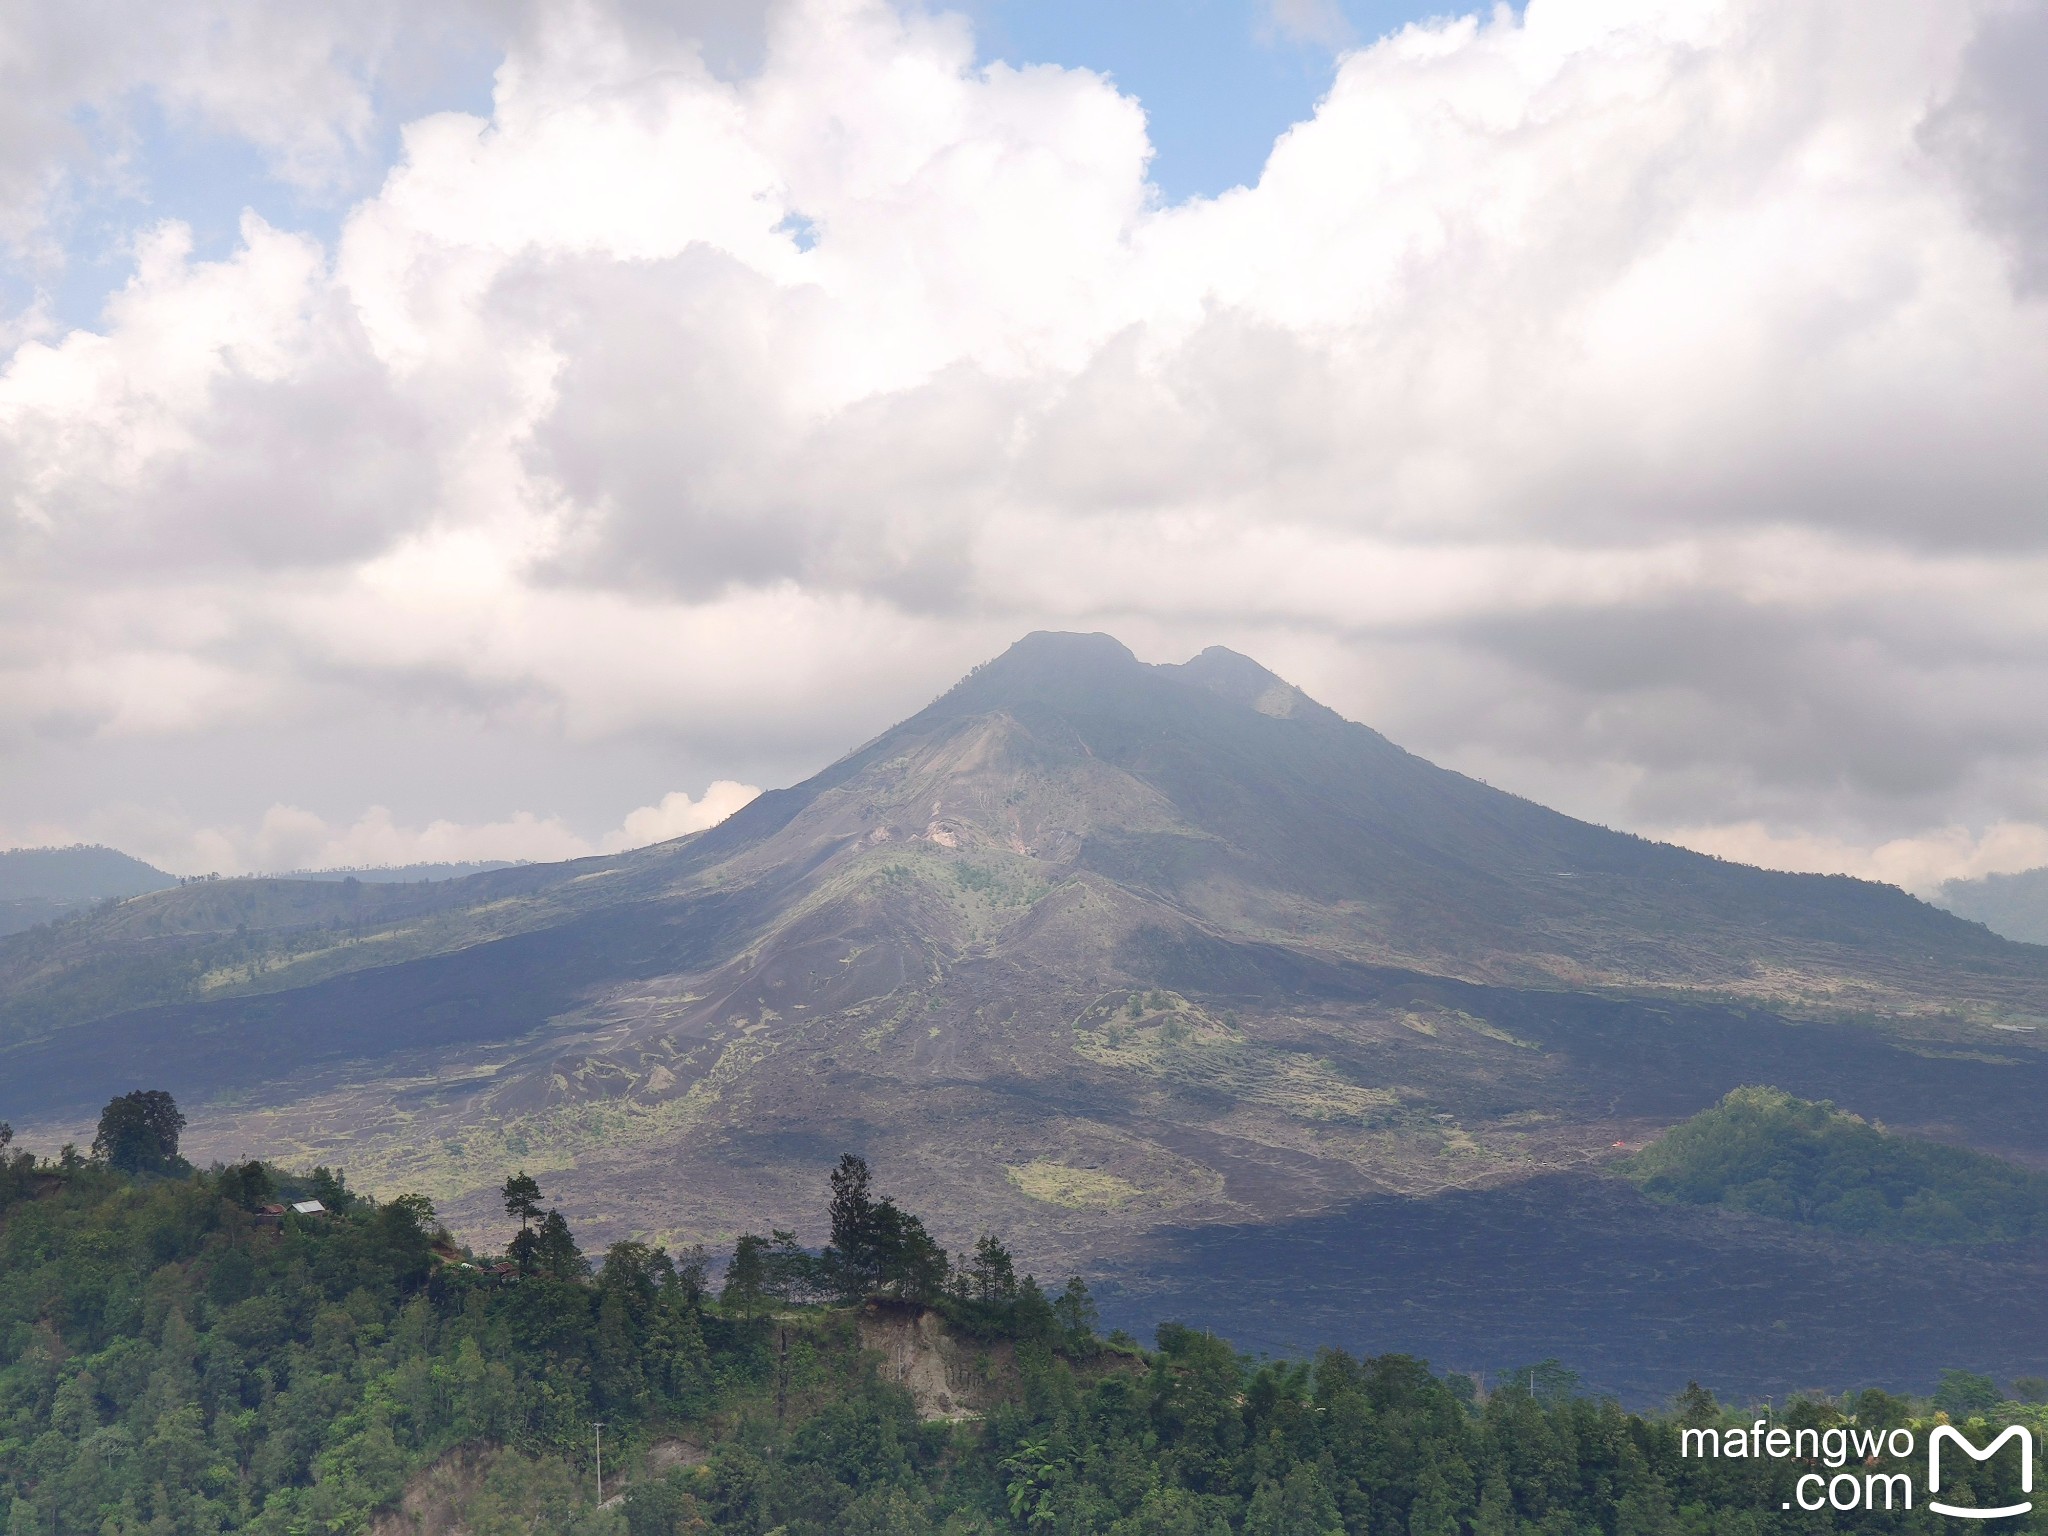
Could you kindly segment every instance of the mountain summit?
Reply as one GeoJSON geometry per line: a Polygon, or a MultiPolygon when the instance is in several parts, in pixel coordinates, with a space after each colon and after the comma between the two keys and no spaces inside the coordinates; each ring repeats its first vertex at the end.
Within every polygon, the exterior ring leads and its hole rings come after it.
{"type": "Polygon", "coordinates": [[[139,1082],[169,1088],[192,1110],[198,1156],[291,1143],[378,1186],[424,1188],[460,1223],[488,1223],[491,1190],[512,1165],[555,1170],[554,1185],[597,1231],[706,1239],[808,1209],[811,1170],[846,1146],[870,1152],[957,1243],[985,1224],[1029,1228],[1041,1249],[1079,1253],[1164,1223],[1267,1220],[1379,1191],[1474,1186],[1582,1161],[1761,1079],[1995,1148],[2041,1151],[2034,1115],[2014,1094],[2039,1061],[2027,1021],[2048,1012],[2048,955],[1866,881],[1766,873],[1580,822],[1431,764],[1326,708],[1249,658],[1215,647],[1180,665],[1146,665],[1108,635],[1031,634],[921,711],[802,784],[764,795],[713,830],[631,853],[406,888],[258,879],[187,885],[0,944],[0,1117],[56,1126],[139,1082]],[[1977,1062],[2024,1064],[1987,1088],[1977,1062]]]}

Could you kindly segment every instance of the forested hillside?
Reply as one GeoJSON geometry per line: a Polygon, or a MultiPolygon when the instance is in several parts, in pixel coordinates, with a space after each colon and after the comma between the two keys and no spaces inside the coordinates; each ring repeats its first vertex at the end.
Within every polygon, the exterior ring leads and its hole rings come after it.
{"type": "Polygon", "coordinates": [[[1685,1121],[1633,1158],[1628,1171],[1653,1195],[1699,1204],[1724,1204],[1765,1216],[1829,1227],[1877,1238],[1922,1243],[2008,1243],[2048,1235],[2048,1177],[1968,1149],[1896,1135],[1825,1103],[1805,1101],[1772,1087],[1734,1089],[1716,1106],[1685,1121]]]}
{"type": "MultiPolygon", "coordinates": [[[[992,1236],[958,1260],[935,1248],[915,1217],[876,1193],[857,1158],[819,1182],[835,1238],[815,1253],[779,1234],[741,1239],[714,1295],[702,1257],[618,1242],[593,1266],[532,1179],[508,1180],[505,1259],[454,1249],[417,1196],[374,1203],[324,1169],[302,1176],[259,1163],[194,1172],[177,1163],[175,1109],[158,1095],[116,1101],[94,1155],[0,1161],[0,1501],[9,1533],[402,1532],[430,1505],[474,1536],[527,1532],[654,1536],[695,1531],[870,1536],[1023,1531],[1148,1536],[1350,1532],[1450,1536],[1934,1530],[1931,1514],[1783,1513],[1799,1462],[1682,1457],[1682,1428],[1749,1424],[1693,1389],[1667,1415],[1643,1416],[1575,1394],[1569,1374],[1549,1364],[1485,1386],[1400,1356],[1257,1363],[1207,1333],[1165,1325],[1151,1350],[1096,1336],[1084,1288],[1045,1295],[992,1236]],[[940,1340],[951,1352],[961,1404],[933,1419],[916,1363],[882,1338],[940,1340]],[[596,1504],[595,1426],[603,1422],[608,1503],[596,1504]]],[[[1932,1408],[1871,1390],[1849,1399],[1792,1402],[1781,1421],[1818,1429],[1904,1425],[1932,1408]]],[[[2045,1424],[1986,1380],[1953,1375],[1937,1405],[1958,1416],[1994,1409],[2045,1424]]],[[[1944,1487],[1992,1503],[2010,1470],[1963,1465],[1944,1487]]]]}

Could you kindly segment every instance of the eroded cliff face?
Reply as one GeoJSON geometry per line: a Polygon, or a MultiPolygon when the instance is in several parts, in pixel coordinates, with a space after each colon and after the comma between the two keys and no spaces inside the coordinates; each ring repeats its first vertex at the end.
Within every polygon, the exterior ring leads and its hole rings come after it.
{"type": "Polygon", "coordinates": [[[905,1387],[912,1395],[920,1419],[955,1421],[977,1418],[1015,1386],[1015,1352],[1011,1343],[980,1341],[954,1334],[937,1314],[918,1306],[871,1303],[862,1310],[857,1324],[860,1346],[879,1357],[877,1371],[883,1380],[905,1387]]]}
{"type": "Polygon", "coordinates": [[[397,1507],[375,1516],[368,1536],[470,1536],[469,1514],[483,1487],[486,1473],[503,1451],[496,1446],[470,1445],[452,1451],[410,1481],[397,1507]]]}
{"type": "MultiPolygon", "coordinates": [[[[479,1529],[503,1530],[509,1517],[522,1529],[555,1530],[549,1521],[586,1515],[591,1491],[587,1471],[574,1473],[553,1459],[531,1460],[507,1446],[480,1443],[457,1447],[410,1480],[397,1504],[373,1517],[367,1536],[473,1536],[479,1529]]],[[[1014,1346],[1005,1341],[981,1341],[955,1333],[937,1313],[916,1305],[876,1301],[864,1305],[853,1319],[852,1340],[869,1356],[879,1378],[907,1389],[922,1420],[957,1422],[975,1419],[1019,1390],[1014,1346]]],[[[705,1424],[662,1436],[634,1451],[607,1449],[606,1510],[618,1507],[633,1485],[706,1464],[717,1425],[705,1424]]],[[[820,1326],[844,1348],[843,1313],[788,1323],[786,1333],[791,1340],[820,1326]]],[[[1104,1368],[1119,1368],[1114,1358],[1104,1368]]]]}

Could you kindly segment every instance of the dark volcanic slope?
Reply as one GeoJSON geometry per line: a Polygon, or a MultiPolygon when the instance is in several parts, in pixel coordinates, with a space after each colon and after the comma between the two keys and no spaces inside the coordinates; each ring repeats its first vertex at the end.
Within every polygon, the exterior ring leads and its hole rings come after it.
{"type": "Polygon", "coordinates": [[[1431,1199],[1378,1198],[1294,1222],[1161,1233],[1104,1292],[1105,1319],[1138,1332],[1167,1317],[1218,1330],[1243,1348],[1274,1355],[1304,1355],[1323,1345],[1418,1354],[1442,1368],[1484,1372],[1495,1381],[1505,1369],[1555,1358],[1583,1375],[1590,1386],[1640,1403],[1662,1401],[1697,1379],[1731,1400],[1873,1386],[1931,1391],[1942,1369],[1973,1369],[2002,1381],[2048,1370],[2048,1258],[2038,1252],[1942,1253],[1858,1241],[1717,1210],[1656,1204],[1619,1180],[1555,1174],[1505,1188],[1449,1192],[1431,1199]]]}

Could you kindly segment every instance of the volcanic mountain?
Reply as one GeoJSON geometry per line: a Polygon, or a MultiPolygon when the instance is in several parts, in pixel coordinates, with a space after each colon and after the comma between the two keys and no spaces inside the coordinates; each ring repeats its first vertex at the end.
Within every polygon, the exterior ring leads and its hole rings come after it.
{"type": "Polygon", "coordinates": [[[1764,1081],[2029,1161],[2048,1160],[2037,1024],[2048,1011],[2048,954],[1868,881],[1764,872],[1580,822],[1421,760],[1227,649],[1153,667],[1103,635],[1032,634],[912,717],[802,784],[766,794],[713,830],[631,853],[410,886],[249,879],[188,884],[0,943],[0,1115],[56,1133],[137,1083],[170,1088],[193,1115],[196,1150],[342,1161],[374,1187],[425,1189],[461,1227],[490,1231],[492,1188],[514,1164],[538,1173],[591,1234],[717,1240],[747,1226],[801,1225],[822,1163],[857,1146],[956,1244],[993,1225],[1051,1261],[1125,1251],[1148,1230],[1304,1220],[1366,1197],[1492,1188],[1600,1160],[1748,1081],[1764,1081]]]}

